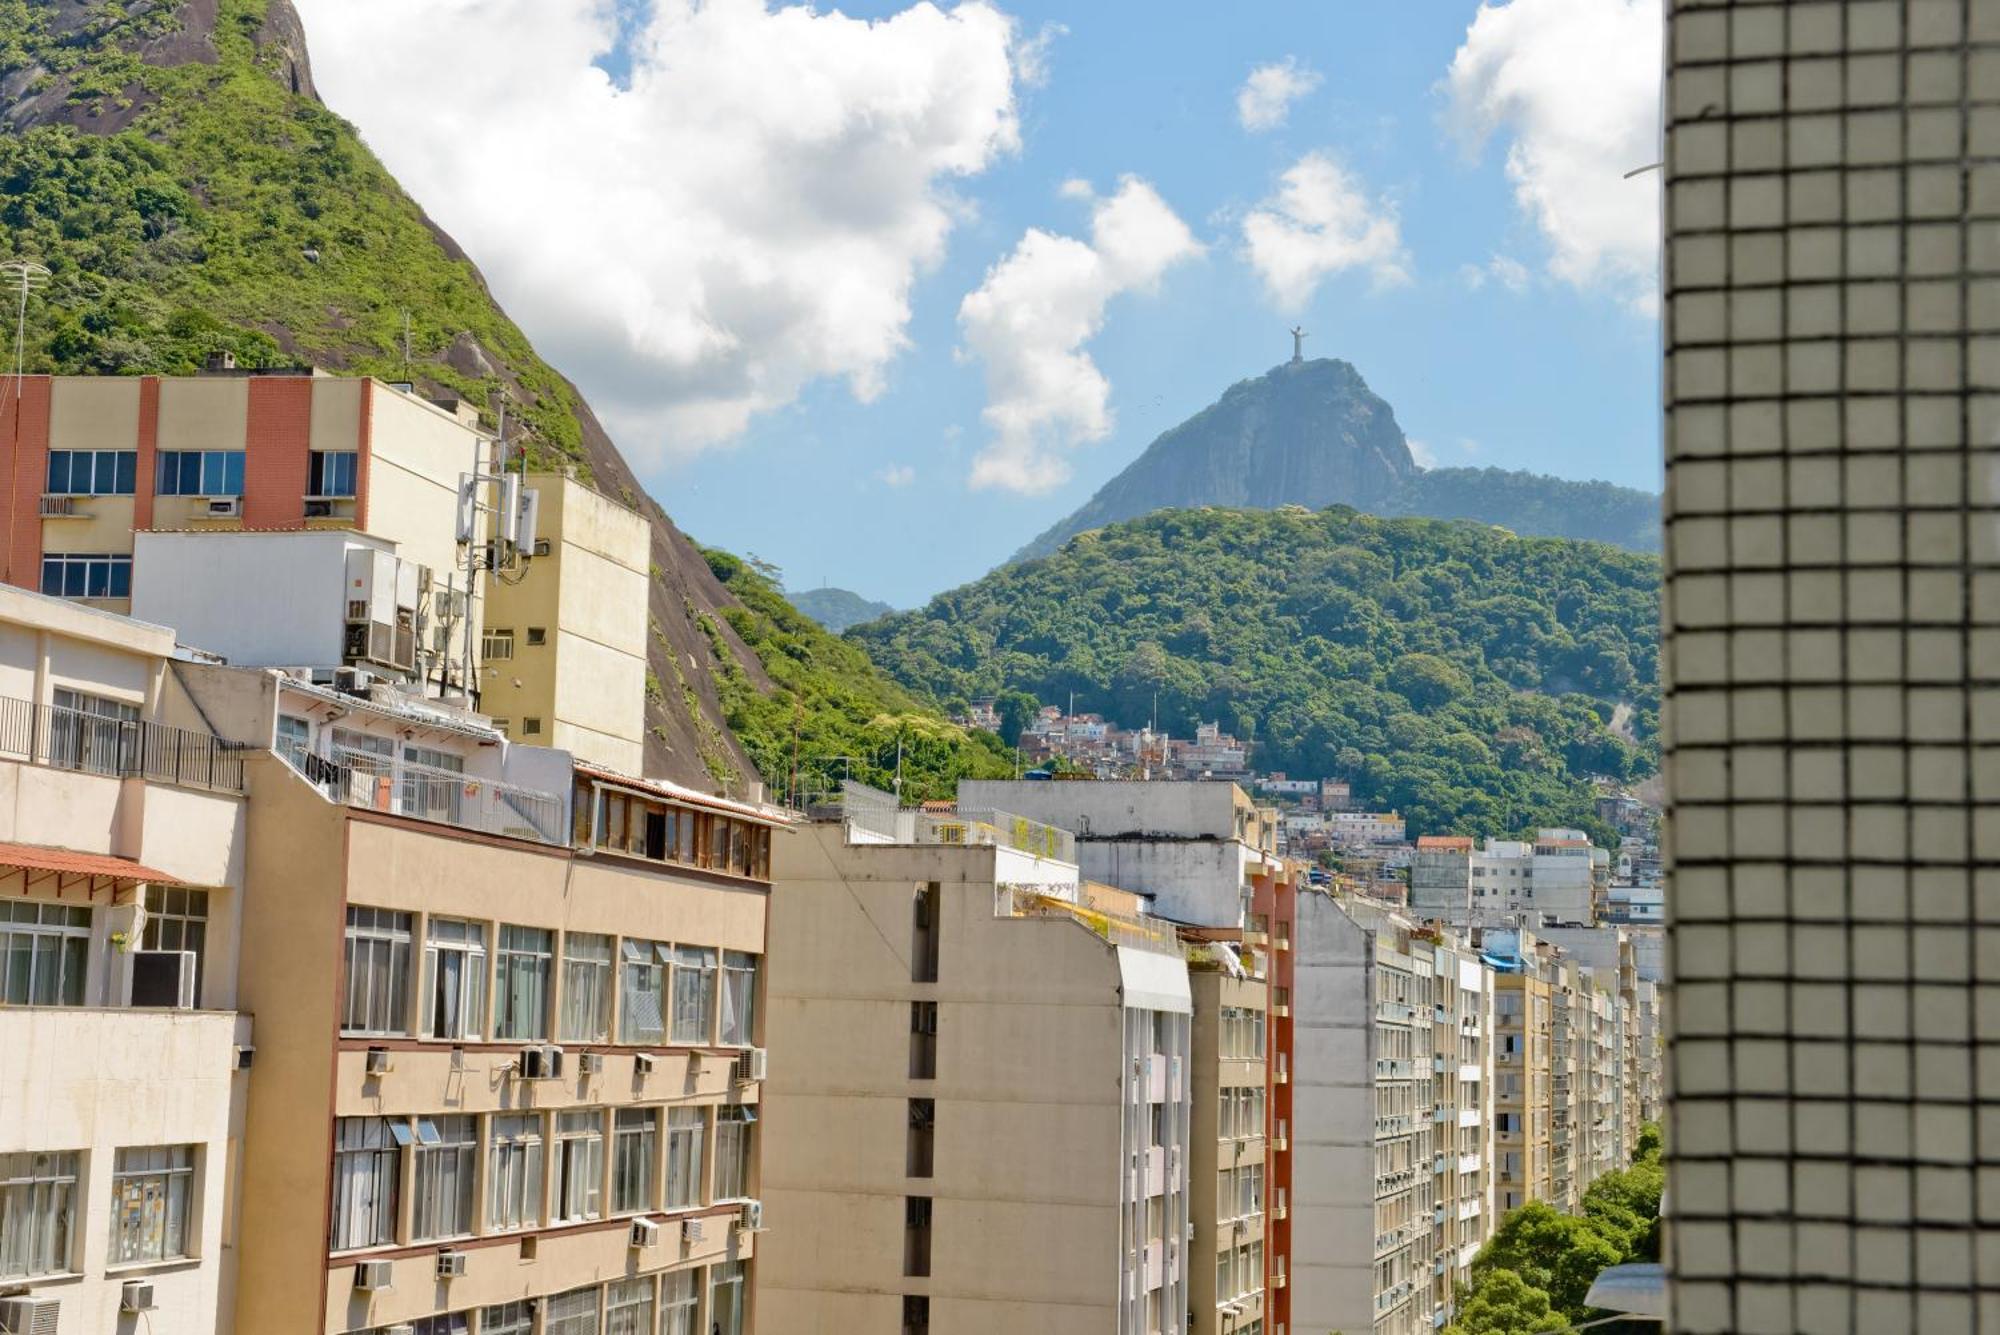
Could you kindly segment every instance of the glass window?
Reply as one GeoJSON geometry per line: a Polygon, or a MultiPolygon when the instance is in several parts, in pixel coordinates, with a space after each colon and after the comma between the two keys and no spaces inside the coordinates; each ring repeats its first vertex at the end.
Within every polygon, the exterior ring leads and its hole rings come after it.
{"type": "Polygon", "coordinates": [[[46,493],[53,495],[131,495],[135,490],[137,452],[121,450],[50,450],[48,457],[46,493]]]}
{"type": "Polygon", "coordinates": [[[407,1126],[383,1118],[347,1116],[336,1120],[331,1248],[335,1251],[392,1244],[396,1241],[400,1145],[409,1139],[407,1126]]]}
{"type": "Polygon", "coordinates": [[[612,1184],[612,1212],[617,1213],[640,1212],[655,1209],[653,1173],[658,1143],[659,1109],[619,1109],[615,1115],[612,1184]]]}
{"type": "Polygon", "coordinates": [[[367,1035],[407,1035],[407,1001],[413,952],[412,914],[357,906],[348,908],[346,935],[346,991],[342,1030],[347,1033],[367,1035]]]}
{"type": "Polygon", "coordinates": [[[742,1335],[745,1318],[745,1285],[746,1267],[743,1261],[729,1261],[710,1267],[710,1313],[711,1335],[742,1335]]]}
{"type": "Polygon", "coordinates": [[[112,1188],[112,1211],[109,1265],[162,1261],[189,1255],[191,1210],[194,1181],[194,1151],[192,1146],[119,1149],[116,1154],[112,1188]]]}
{"type": "Polygon", "coordinates": [[[514,631],[510,628],[489,628],[482,632],[482,641],[481,654],[483,660],[511,660],[514,655],[514,631]]]}
{"type": "Polygon", "coordinates": [[[751,1131],[757,1115],[751,1107],[731,1104],[717,1110],[714,1199],[718,1201],[748,1198],[750,1181],[751,1131]]]}
{"type": "Polygon", "coordinates": [[[687,1269],[662,1276],[660,1301],[661,1307],[660,1335],[699,1335],[697,1324],[700,1293],[698,1270],[687,1269]]]}
{"type": "Polygon", "coordinates": [[[534,1309],[529,1301],[523,1300],[488,1307],[482,1310],[480,1321],[480,1335],[533,1335],[534,1309]]]}
{"type": "Polygon", "coordinates": [[[612,999],[612,938],[604,935],[570,932],[563,936],[563,996],[561,1021],[558,1037],[563,1041],[604,1042],[609,1040],[612,999]]]}
{"type": "Polygon", "coordinates": [[[602,1187],[604,1164],[604,1118],[599,1110],[580,1110],[558,1114],[554,1220],[561,1222],[595,1219],[602,1215],[602,1187]]]}
{"type": "Polygon", "coordinates": [[[654,1283],[650,1275],[614,1282],[606,1288],[605,1335],[653,1335],[654,1283]]]}
{"type": "Polygon", "coordinates": [[[541,1223],[543,1191],[543,1141],[541,1116],[534,1114],[494,1115],[489,1130],[488,1228],[499,1230],[535,1227],[541,1223]]]}
{"type": "Polygon", "coordinates": [[[725,952],[722,978],[720,1042],[725,1045],[748,1046],[754,1042],[754,1008],[760,959],[757,955],[741,952],[725,952]]]}
{"type": "Polygon", "coordinates": [[[485,924],[448,918],[433,918],[428,921],[424,965],[423,1036],[436,1039],[478,1040],[484,1027],[487,966],[487,940],[485,924]]]}
{"type": "Polygon", "coordinates": [[[672,1040],[675,1044],[704,1045],[715,1041],[715,1003],[717,972],[717,950],[710,948],[681,946],[676,951],[673,984],[673,1009],[672,1040]]]}
{"type": "Polygon", "coordinates": [[[495,1037],[507,1040],[542,1040],[548,1037],[549,993],[554,952],[551,931],[508,925],[500,929],[495,1037]]]}
{"type": "Polygon", "coordinates": [[[163,451],[158,454],[156,468],[156,492],[160,495],[225,497],[240,496],[244,491],[245,451],[218,451],[163,451]]]}
{"type": "Polygon", "coordinates": [[[418,1119],[415,1131],[413,1242],[463,1235],[473,1232],[473,1188],[478,1148],[477,1121],[473,1116],[457,1115],[418,1119]]]}
{"type": "Polygon", "coordinates": [[[671,948],[663,944],[628,939],[622,942],[620,1041],[629,1044],[665,1042],[664,986],[671,959],[671,948]]]}
{"type": "MultiPolygon", "coordinates": [[[[466,1335],[470,1328],[468,1313],[447,1313],[415,1318],[409,1325],[410,1335],[466,1335]]],[[[401,1330],[400,1326],[388,1329],[401,1330]]]]}
{"type": "Polygon", "coordinates": [[[670,1209],[694,1208],[702,1204],[703,1150],[707,1114],[705,1109],[677,1107],[669,1110],[667,1158],[666,1207],[670,1209]]]}
{"type": "Polygon", "coordinates": [[[15,1280],[69,1272],[74,1199],[81,1156],[75,1152],[0,1154],[0,1280],[15,1280]]]}
{"type": "Polygon", "coordinates": [[[148,906],[141,944],[143,949],[193,952],[196,957],[195,995],[200,998],[205,959],[205,944],[209,905],[209,891],[177,887],[154,887],[158,902],[148,906]]]}
{"type": "Polygon", "coordinates": [[[277,717],[276,736],[276,751],[296,768],[304,769],[306,756],[310,753],[311,737],[311,724],[306,718],[281,714],[277,717]]]}
{"type": "Polygon", "coordinates": [[[0,903],[0,1003],[12,1005],[80,1006],[83,1002],[91,927],[91,910],[81,907],[18,900],[0,903]]]}
{"type": "Polygon", "coordinates": [[[309,460],[308,494],[315,497],[330,498],[353,497],[356,493],[356,477],[357,455],[356,451],[312,451],[309,460]]]}
{"type": "Polygon", "coordinates": [[[546,1300],[544,1335],[599,1335],[599,1309],[601,1289],[595,1286],[554,1296],[546,1300]]]}
{"type": "Polygon", "coordinates": [[[42,558],[40,592],[46,595],[69,598],[129,598],[131,590],[132,557],[128,554],[90,554],[50,553],[42,558]]]}

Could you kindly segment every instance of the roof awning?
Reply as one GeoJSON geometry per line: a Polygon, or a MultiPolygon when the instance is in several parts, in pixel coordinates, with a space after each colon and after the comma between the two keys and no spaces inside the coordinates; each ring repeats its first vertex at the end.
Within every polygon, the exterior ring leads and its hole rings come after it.
{"type": "Polygon", "coordinates": [[[180,879],[128,859],[20,843],[0,842],[0,876],[8,869],[19,869],[23,874],[22,892],[52,886],[59,896],[69,889],[80,889],[90,894],[106,889],[115,894],[131,889],[141,883],[182,884],[180,879]]]}
{"type": "Polygon", "coordinates": [[[1667,1279],[1664,1266],[1658,1263],[1630,1263],[1609,1267],[1600,1272],[1591,1285],[1585,1299],[1586,1306],[1604,1309],[1637,1319],[1665,1320],[1667,1313],[1667,1279]]]}

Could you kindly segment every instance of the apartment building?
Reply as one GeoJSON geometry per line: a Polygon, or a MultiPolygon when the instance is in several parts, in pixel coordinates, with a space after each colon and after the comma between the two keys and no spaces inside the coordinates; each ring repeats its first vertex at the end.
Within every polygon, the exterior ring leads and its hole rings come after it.
{"type": "MultiPolygon", "coordinates": [[[[1432,1223],[1434,1313],[1443,1312],[1448,1320],[1459,1290],[1471,1284],[1471,1261],[1496,1224],[1492,1186],[1494,1064],[1493,1055],[1493,970],[1460,938],[1431,940],[1433,986],[1432,1063],[1434,1213],[1432,1223]]],[[[1422,954],[1426,933],[1411,937],[1412,953],[1422,954]]]]}
{"type": "Polygon", "coordinates": [[[1553,1020],[1549,972],[1550,950],[1519,929],[1487,930],[1480,936],[1480,949],[1487,959],[1505,962],[1493,971],[1494,1071],[1492,1152],[1495,1208],[1502,1214],[1528,1202],[1554,1200],[1552,1156],[1553,1020]]]}
{"type": "Polygon", "coordinates": [[[1595,847],[1579,830],[1543,829],[1532,842],[1490,839],[1476,849],[1469,838],[1450,836],[1420,837],[1412,863],[1409,900],[1412,913],[1461,927],[1519,922],[1588,926],[1600,920],[1609,899],[1611,851],[1595,847]]]}
{"type": "Polygon", "coordinates": [[[645,517],[566,475],[537,473],[523,480],[538,498],[536,535],[530,559],[517,574],[489,582],[482,650],[481,708],[514,740],[569,750],[581,760],[636,775],[643,767],[651,530],[645,517]]]}
{"type": "Polygon", "coordinates": [[[771,1118],[764,1131],[763,1196],[775,1221],[760,1261],[758,1298],[764,1329],[806,1335],[878,1330],[1148,1335],[1186,1330],[1189,1296],[1192,991],[1174,930],[1142,912],[1137,896],[1080,879],[1075,846],[1063,830],[972,802],[965,790],[954,812],[911,811],[854,789],[841,810],[798,831],[778,849],[770,942],[771,1118]]]}
{"type": "MultiPolygon", "coordinates": [[[[357,627],[355,641],[334,663],[355,663],[392,677],[463,691],[464,627],[469,618],[476,642],[481,611],[476,586],[468,601],[464,550],[459,543],[458,495],[461,476],[490,466],[490,446],[470,405],[432,402],[372,379],[306,374],[224,374],[179,377],[30,376],[22,379],[14,432],[0,433],[0,460],[12,481],[0,558],[0,581],[152,620],[235,662],[263,666],[322,666],[289,656],[291,638],[322,622],[357,627]],[[321,531],[367,535],[365,562],[340,543],[281,544],[228,541],[231,536],[321,531]],[[369,581],[359,594],[350,589],[356,574],[369,581]],[[360,615],[346,615],[355,598],[364,603],[360,615]]],[[[491,533],[486,517],[475,516],[475,542],[491,533]]]]}
{"type": "Polygon", "coordinates": [[[0,587],[0,1328],[52,1335],[148,1330],[158,1335],[204,1335],[227,1326],[241,1239],[233,1163],[241,1139],[254,1038],[237,985],[245,875],[246,808],[241,757],[200,724],[174,674],[172,631],[11,587],[0,587]]]}
{"type": "Polygon", "coordinates": [[[1296,1058],[1293,1000],[1296,984],[1297,904],[1307,877],[1299,865],[1268,861],[1252,874],[1251,914],[1245,932],[1245,944],[1261,963],[1268,991],[1267,1115],[1265,1122],[1265,1317],[1261,1331],[1251,1324],[1239,1327],[1240,1335],[1280,1335],[1291,1330],[1290,1258],[1292,1253],[1291,1201],[1294,1171],[1294,1153],[1289,1128],[1296,1124],[1294,1073],[1296,1058]],[[1258,928],[1268,933],[1268,951],[1255,940],[1258,928]]]}
{"type": "Polygon", "coordinates": [[[593,1333],[604,1328],[739,1333],[753,1329],[751,1286],[761,1219],[757,1202],[764,934],[775,814],[576,764],[566,752],[511,745],[481,717],[391,692],[344,693],[272,672],[186,665],[189,687],[205,715],[261,752],[248,762],[249,838],[241,953],[241,1005],[256,1014],[262,1046],[242,1140],[237,1330],[593,1333]]]}
{"type": "MultiPolygon", "coordinates": [[[[1457,1145],[1458,1111],[1440,1124],[1437,1117],[1437,982],[1432,944],[1414,936],[1414,926],[1388,906],[1308,888],[1299,893],[1295,942],[1293,1121],[1283,1133],[1292,1143],[1291,1329],[1403,1335],[1432,1330],[1434,1307],[1434,1233],[1440,1208],[1455,1218],[1460,1201],[1441,1199],[1435,1157],[1457,1145]]],[[[1481,1117],[1476,1108],[1466,1130],[1477,1132],[1481,1117]]],[[[1449,990],[1455,1007],[1458,979],[1449,990]]]]}
{"type": "Polygon", "coordinates": [[[1269,984],[1250,974],[1227,944],[1195,945],[1189,958],[1193,1012],[1191,1073],[1193,1077],[1189,1190],[1191,1234],[1188,1297],[1191,1335],[1259,1335],[1275,1326],[1266,1312],[1266,1237],[1273,1194],[1267,1163],[1270,1070],[1275,1058],[1270,1047],[1269,984]]]}

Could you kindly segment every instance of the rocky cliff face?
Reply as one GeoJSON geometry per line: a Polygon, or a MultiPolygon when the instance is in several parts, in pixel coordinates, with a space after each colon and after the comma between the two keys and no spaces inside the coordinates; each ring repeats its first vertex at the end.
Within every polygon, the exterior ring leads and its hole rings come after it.
{"type": "Polygon", "coordinates": [[[1208,506],[1266,509],[1293,503],[1316,509],[1338,503],[1379,510],[1418,470],[1389,404],[1373,393],[1353,366],[1340,360],[1320,359],[1282,364],[1260,377],[1233,385],[1216,403],[1158,437],[1141,456],[1103,487],[1086,505],[1030,543],[1014,559],[1047,555],[1074,534],[1162,509],[1208,506]]]}

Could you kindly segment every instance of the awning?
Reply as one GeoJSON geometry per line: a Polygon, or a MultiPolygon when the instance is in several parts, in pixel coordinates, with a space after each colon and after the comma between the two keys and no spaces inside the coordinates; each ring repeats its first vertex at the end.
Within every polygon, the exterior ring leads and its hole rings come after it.
{"type": "Polygon", "coordinates": [[[1667,1314],[1666,1268],[1659,1263],[1631,1263],[1609,1267],[1600,1272],[1591,1285],[1585,1299],[1585,1306],[1603,1309],[1641,1319],[1664,1320],[1667,1314]]]}
{"type": "Polygon", "coordinates": [[[52,884],[58,896],[68,889],[82,889],[92,894],[103,888],[115,893],[133,888],[140,883],[183,884],[178,878],[123,858],[20,843],[0,842],[0,871],[11,867],[24,872],[23,892],[52,884]]]}

